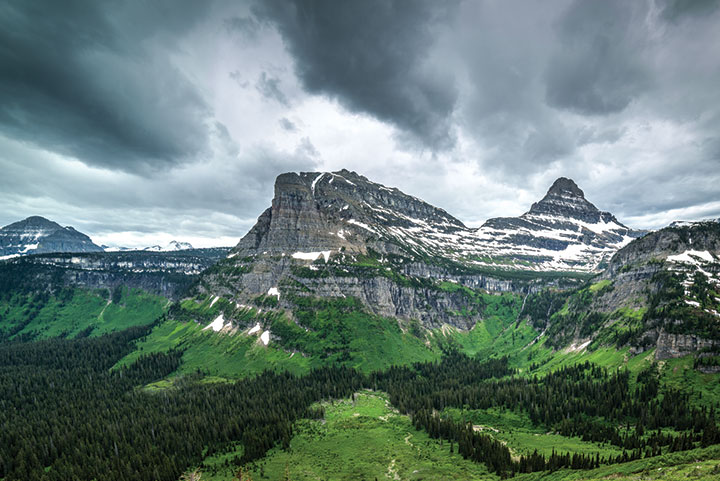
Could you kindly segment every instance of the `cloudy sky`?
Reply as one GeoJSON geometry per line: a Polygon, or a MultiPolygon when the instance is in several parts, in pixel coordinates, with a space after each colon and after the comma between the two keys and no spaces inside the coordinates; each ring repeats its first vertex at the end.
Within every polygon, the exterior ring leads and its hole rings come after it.
{"type": "Polygon", "coordinates": [[[6,0],[0,4],[0,225],[39,214],[89,234],[98,244],[140,246],[179,240],[199,246],[234,245],[271,201],[274,178],[282,172],[350,169],[441,207],[473,227],[493,216],[519,215],[543,195],[556,176],[572,177],[599,208],[610,211],[632,228],[658,228],[673,220],[720,217],[720,2],[713,0],[615,0],[487,1],[385,0],[145,1],[6,0]]]}

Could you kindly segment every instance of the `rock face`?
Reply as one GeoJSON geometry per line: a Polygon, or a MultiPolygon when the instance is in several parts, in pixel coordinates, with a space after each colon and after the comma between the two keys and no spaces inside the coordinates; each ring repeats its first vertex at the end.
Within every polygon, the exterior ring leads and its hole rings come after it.
{"type": "Polygon", "coordinates": [[[227,255],[229,248],[215,248],[211,249],[199,249],[174,253],[158,253],[141,251],[108,253],[46,254],[16,258],[0,264],[0,288],[28,290],[52,290],[58,287],[73,286],[88,288],[112,288],[119,285],[141,289],[173,299],[181,295],[198,277],[200,273],[227,255]]]}
{"type": "Polygon", "coordinates": [[[549,281],[532,280],[544,271],[591,272],[621,245],[630,241],[633,233],[610,214],[601,212],[584,199],[582,192],[570,179],[558,179],[544,199],[534,205],[529,213],[519,218],[491,220],[480,229],[469,228],[445,211],[400,191],[371,181],[353,172],[343,171],[328,173],[309,172],[282,174],[277,178],[272,206],[262,213],[256,224],[211,274],[202,277],[198,288],[206,293],[225,296],[246,303],[271,291],[279,290],[281,307],[292,308],[289,297],[300,295],[357,297],[373,312],[385,316],[419,320],[427,327],[437,327],[446,323],[464,329],[472,326],[480,318],[457,313],[470,312],[468,300],[459,292],[437,287],[443,282],[496,292],[532,292],[549,281]],[[526,271],[523,276],[514,275],[518,271],[526,271]]]}
{"type": "Polygon", "coordinates": [[[671,334],[661,329],[656,342],[656,347],[655,358],[659,360],[680,357],[707,349],[716,350],[720,349],[720,343],[712,340],[704,339],[696,335],[676,334],[671,334]]]}
{"type": "Polygon", "coordinates": [[[102,248],[94,244],[88,236],[75,230],[71,227],[63,227],[56,223],[39,216],[33,216],[21,221],[11,224],[0,229],[0,257],[8,258],[21,255],[58,252],[103,252],[102,248]]]}
{"type": "MultiPolygon", "coordinates": [[[[418,253],[422,236],[438,233],[451,234],[468,231],[462,223],[442,210],[413,197],[373,182],[355,173],[343,170],[335,173],[285,173],[277,178],[272,206],[261,215],[257,223],[240,242],[234,251],[242,257],[259,253],[291,255],[296,252],[306,252],[339,251],[365,253],[368,248],[387,253],[418,253]]],[[[433,244],[432,240],[426,238],[427,244],[433,244]]]]}

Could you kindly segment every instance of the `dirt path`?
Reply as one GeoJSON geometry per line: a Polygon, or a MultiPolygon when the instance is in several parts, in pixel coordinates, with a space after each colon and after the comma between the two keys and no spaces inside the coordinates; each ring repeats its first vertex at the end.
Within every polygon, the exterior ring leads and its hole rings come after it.
{"type": "Polygon", "coordinates": [[[392,479],[396,481],[400,481],[400,477],[395,467],[396,459],[393,459],[388,467],[388,473],[385,475],[390,479],[392,479]]]}

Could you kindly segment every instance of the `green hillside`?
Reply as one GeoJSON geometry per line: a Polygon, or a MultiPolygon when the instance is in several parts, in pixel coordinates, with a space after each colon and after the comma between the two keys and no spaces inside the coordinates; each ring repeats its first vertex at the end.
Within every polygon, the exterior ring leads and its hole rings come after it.
{"type": "Polygon", "coordinates": [[[15,292],[5,293],[0,299],[0,336],[9,339],[21,338],[26,339],[37,339],[57,337],[95,336],[136,326],[150,324],[164,313],[169,304],[168,300],[160,296],[150,294],[139,289],[129,289],[122,286],[112,290],[102,289],[93,290],[68,287],[51,294],[47,292],[15,292]]]}

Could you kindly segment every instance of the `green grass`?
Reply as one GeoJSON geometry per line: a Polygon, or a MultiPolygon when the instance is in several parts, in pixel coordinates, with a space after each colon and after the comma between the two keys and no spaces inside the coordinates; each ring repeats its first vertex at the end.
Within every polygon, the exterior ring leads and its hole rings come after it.
{"type": "Polygon", "coordinates": [[[109,291],[103,289],[93,290],[75,288],[64,290],[55,296],[26,294],[17,294],[0,303],[0,331],[7,333],[14,333],[13,337],[21,335],[33,338],[72,337],[91,330],[90,335],[95,336],[136,326],[149,324],[162,315],[168,303],[167,299],[136,289],[123,288],[117,303],[112,302],[109,291]]]}
{"type": "Polygon", "coordinates": [[[265,346],[260,343],[257,336],[248,336],[239,332],[235,334],[217,333],[210,330],[204,331],[202,326],[193,322],[182,322],[169,320],[157,326],[143,339],[137,342],[135,350],[119,361],[116,367],[130,364],[145,354],[155,352],[166,352],[171,349],[183,349],[183,353],[181,366],[174,376],[199,372],[218,380],[239,378],[259,373],[266,369],[285,370],[298,374],[307,372],[312,366],[311,360],[300,355],[292,355],[272,344],[265,346]]]}
{"type": "MultiPolygon", "coordinates": [[[[273,448],[265,458],[248,466],[254,480],[282,480],[287,466],[292,481],[313,480],[370,480],[377,479],[442,480],[499,479],[487,471],[484,465],[465,460],[457,452],[450,454],[450,443],[430,439],[425,432],[415,430],[408,417],[398,413],[390,406],[385,393],[364,391],[356,395],[356,401],[344,400],[323,403],[326,417],[322,420],[301,420],[296,425],[289,449],[273,448]]],[[[235,468],[224,465],[226,460],[231,460],[242,452],[240,447],[231,452],[205,458],[202,479],[214,481],[232,480],[235,468]]]]}
{"type": "Polygon", "coordinates": [[[515,456],[532,454],[535,450],[546,456],[550,456],[554,450],[560,453],[569,452],[573,453],[590,454],[598,453],[602,456],[617,455],[622,454],[622,450],[612,445],[586,442],[576,437],[568,437],[548,432],[540,426],[534,426],[525,412],[519,411],[512,411],[494,408],[486,410],[464,410],[453,408],[446,408],[442,414],[456,421],[470,422],[485,433],[490,435],[506,444],[515,456]]]}
{"type": "Polygon", "coordinates": [[[611,281],[606,279],[592,284],[588,288],[590,292],[594,294],[595,293],[611,285],[611,281]]]}
{"type": "Polygon", "coordinates": [[[689,355],[681,358],[670,359],[660,362],[661,370],[661,379],[670,387],[678,389],[692,390],[694,394],[691,399],[697,405],[708,407],[712,405],[716,405],[720,399],[720,374],[705,374],[693,368],[694,356],[689,355]]]}

